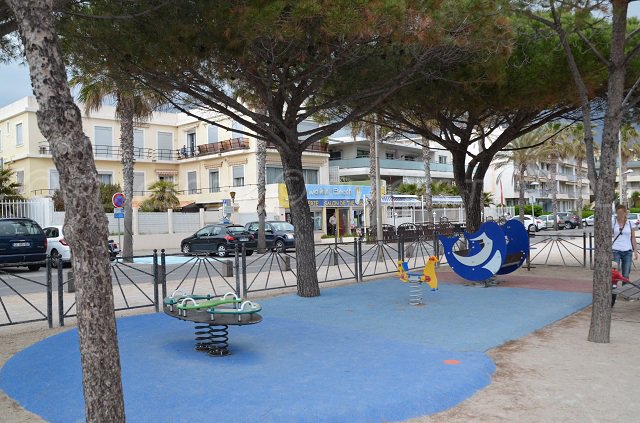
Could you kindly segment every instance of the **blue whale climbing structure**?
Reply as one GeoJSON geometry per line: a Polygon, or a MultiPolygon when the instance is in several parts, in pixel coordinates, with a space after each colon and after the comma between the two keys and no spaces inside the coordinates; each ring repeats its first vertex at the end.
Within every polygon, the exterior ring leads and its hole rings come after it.
{"type": "Polygon", "coordinates": [[[496,222],[487,222],[481,225],[479,230],[472,234],[464,233],[468,246],[466,253],[454,251],[454,247],[460,239],[456,237],[447,237],[440,235],[439,238],[444,248],[444,253],[451,268],[462,278],[473,281],[482,281],[488,279],[497,274],[508,274],[518,269],[524,262],[529,253],[529,244],[528,233],[523,224],[518,220],[508,220],[501,228],[496,222]]]}

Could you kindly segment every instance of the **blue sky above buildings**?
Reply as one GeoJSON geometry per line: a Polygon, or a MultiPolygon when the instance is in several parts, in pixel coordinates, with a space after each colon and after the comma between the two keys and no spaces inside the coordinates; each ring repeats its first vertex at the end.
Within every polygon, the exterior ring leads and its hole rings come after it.
{"type": "MultiPolygon", "coordinates": [[[[0,64],[0,107],[4,106],[21,98],[33,94],[29,78],[28,69],[26,65],[16,62],[5,64],[0,64]]],[[[640,17],[640,2],[632,2],[629,6],[629,16],[640,17]]]]}

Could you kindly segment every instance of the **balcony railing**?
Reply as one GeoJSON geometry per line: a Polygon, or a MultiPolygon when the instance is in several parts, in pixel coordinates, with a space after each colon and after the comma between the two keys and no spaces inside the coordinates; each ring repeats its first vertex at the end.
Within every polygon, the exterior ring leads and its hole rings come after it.
{"type": "MultiPolygon", "coordinates": [[[[311,144],[304,151],[311,152],[328,153],[328,145],[324,143],[320,142],[315,142],[311,144]]],[[[274,144],[270,142],[267,142],[267,148],[275,148],[274,144]]]]}
{"type": "MultiPolygon", "coordinates": [[[[415,170],[424,171],[424,165],[422,161],[390,160],[392,159],[380,159],[380,168],[385,169],[415,170]]],[[[350,159],[330,159],[329,165],[341,168],[369,168],[370,158],[352,158],[350,159]]],[[[453,165],[448,163],[443,163],[431,162],[430,167],[431,171],[440,172],[453,172],[453,165]]]]}
{"type": "MultiPolygon", "coordinates": [[[[140,159],[169,161],[176,160],[179,155],[179,150],[141,148],[134,147],[133,155],[134,159],[140,159]]],[[[93,147],[93,153],[95,158],[114,159],[121,159],[122,155],[122,149],[118,146],[102,146],[98,145],[93,147]]],[[[51,155],[51,150],[48,144],[40,144],[38,152],[42,155],[51,155]]]]}
{"type": "Polygon", "coordinates": [[[231,139],[197,146],[197,150],[188,149],[184,147],[179,151],[178,159],[184,159],[197,156],[203,156],[228,152],[238,150],[249,149],[249,138],[233,138],[231,139]]]}

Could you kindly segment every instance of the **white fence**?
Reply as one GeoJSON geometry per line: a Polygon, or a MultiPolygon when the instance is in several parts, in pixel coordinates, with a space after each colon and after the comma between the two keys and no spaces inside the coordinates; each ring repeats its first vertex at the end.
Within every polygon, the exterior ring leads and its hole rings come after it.
{"type": "MultiPolygon", "coordinates": [[[[425,210],[424,215],[420,208],[413,208],[407,207],[395,209],[395,220],[394,217],[394,210],[387,206],[385,223],[397,226],[404,223],[438,222],[443,218],[447,218],[450,222],[461,223],[466,222],[466,214],[463,207],[453,208],[434,208],[430,216],[425,210]]],[[[496,219],[508,213],[513,217],[515,213],[514,207],[506,207],[502,208],[491,206],[489,207],[484,207],[483,214],[483,220],[490,217],[496,219]]]]}
{"type": "Polygon", "coordinates": [[[4,200],[0,201],[0,217],[22,217],[31,219],[35,221],[40,225],[44,227],[52,224],[51,218],[53,213],[53,201],[49,198],[36,198],[22,201],[8,200],[4,200]]]}

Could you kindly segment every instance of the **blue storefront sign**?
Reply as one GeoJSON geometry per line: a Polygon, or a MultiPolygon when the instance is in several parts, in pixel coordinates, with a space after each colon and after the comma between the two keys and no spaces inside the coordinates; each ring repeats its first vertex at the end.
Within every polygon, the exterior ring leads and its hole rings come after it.
{"type": "Polygon", "coordinates": [[[367,186],[351,185],[317,185],[307,184],[307,198],[311,207],[353,207],[361,205],[365,198],[371,196],[371,187],[367,186]]]}

